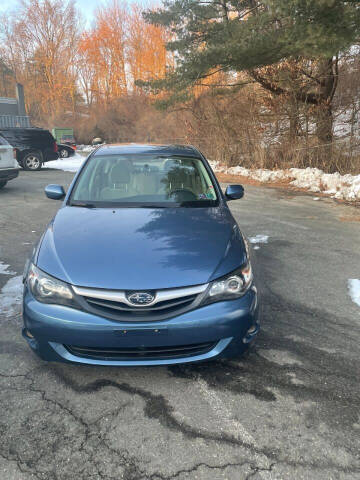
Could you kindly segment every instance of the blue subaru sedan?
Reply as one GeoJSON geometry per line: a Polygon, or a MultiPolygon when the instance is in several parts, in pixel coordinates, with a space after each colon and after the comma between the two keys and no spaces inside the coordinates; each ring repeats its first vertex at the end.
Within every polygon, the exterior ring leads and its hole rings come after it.
{"type": "Polygon", "coordinates": [[[249,348],[259,332],[259,303],[247,243],[229,209],[226,202],[243,197],[243,188],[239,185],[228,186],[224,195],[205,157],[192,146],[123,144],[101,146],[88,157],[66,193],[61,185],[50,185],[44,190],[48,198],[62,200],[62,205],[42,236],[24,272],[23,335],[32,349],[44,360],[115,366],[166,365],[238,356],[249,348]]]}

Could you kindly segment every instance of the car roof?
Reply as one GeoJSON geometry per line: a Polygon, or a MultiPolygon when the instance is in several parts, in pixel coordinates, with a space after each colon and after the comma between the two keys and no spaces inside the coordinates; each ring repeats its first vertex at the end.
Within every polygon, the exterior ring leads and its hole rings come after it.
{"type": "Polygon", "coordinates": [[[34,131],[38,132],[43,131],[47,132],[49,131],[40,127],[0,127],[0,132],[3,131],[7,131],[5,132],[12,131],[18,132],[21,131],[34,131]]]}
{"type": "Polygon", "coordinates": [[[164,144],[151,144],[129,143],[102,145],[94,152],[94,155],[106,155],[129,154],[154,154],[152,155],[187,156],[201,158],[200,152],[194,147],[190,145],[164,144]]]}

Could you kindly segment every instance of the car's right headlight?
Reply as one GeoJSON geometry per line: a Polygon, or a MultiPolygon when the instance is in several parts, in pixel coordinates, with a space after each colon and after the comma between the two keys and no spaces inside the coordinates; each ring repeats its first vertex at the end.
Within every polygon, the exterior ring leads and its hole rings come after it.
{"type": "Polygon", "coordinates": [[[49,275],[44,272],[31,263],[29,267],[26,280],[30,291],[35,298],[40,302],[44,303],[64,305],[72,307],[79,308],[74,298],[73,292],[71,288],[68,284],[49,275]]]}

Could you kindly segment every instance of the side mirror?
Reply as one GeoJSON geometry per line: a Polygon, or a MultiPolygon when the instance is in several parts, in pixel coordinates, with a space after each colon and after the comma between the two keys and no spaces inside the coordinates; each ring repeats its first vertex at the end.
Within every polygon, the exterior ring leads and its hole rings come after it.
{"type": "Polygon", "coordinates": [[[228,185],[227,189],[226,187],[225,195],[228,200],[232,200],[241,199],[244,195],[244,189],[242,185],[228,185]]]}
{"type": "Polygon", "coordinates": [[[55,184],[51,184],[47,186],[46,185],[45,192],[46,196],[51,199],[58,200],[62,200],[65,196],[65,192],[63,186],[55,184]]]}

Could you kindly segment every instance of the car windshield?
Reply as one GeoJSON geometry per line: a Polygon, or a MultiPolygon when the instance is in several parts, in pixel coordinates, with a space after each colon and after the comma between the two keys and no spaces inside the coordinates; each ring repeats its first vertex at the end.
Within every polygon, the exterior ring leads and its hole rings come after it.
{"type": "Polygon", "coordinates": [[[113,206],[128,207],[174,207],[187,206],[202,207],[216,205],[218,200],[215,188],[202,160],[198,158],[175,156],[164,156],[142,155],[132,154],[134,155],[96,155],[90,158],[79,176],[70,196],[69,204],[74,206],[95,207],[109,207],[113,206]]]}

